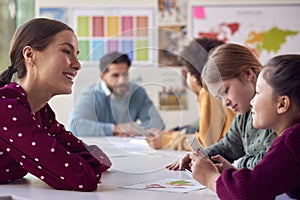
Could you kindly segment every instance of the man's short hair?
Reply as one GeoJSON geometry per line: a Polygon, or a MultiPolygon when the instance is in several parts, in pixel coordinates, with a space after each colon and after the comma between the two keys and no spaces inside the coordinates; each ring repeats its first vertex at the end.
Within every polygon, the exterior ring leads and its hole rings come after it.
{"type": "Polygon", "coordinates": [[[128,54],[124,54],[117,52],[113,52],[105,55],[100,59],[100,69],[101,73],[103,73],[107,72],[109,65],[113,64],[126,63],[128,65],[128,69],[131,65],[131,61],[127,55],[128,54]]]}

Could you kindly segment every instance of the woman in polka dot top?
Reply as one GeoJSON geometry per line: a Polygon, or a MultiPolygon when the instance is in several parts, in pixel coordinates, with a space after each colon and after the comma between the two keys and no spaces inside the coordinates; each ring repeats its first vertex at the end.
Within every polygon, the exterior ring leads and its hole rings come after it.
{"type": "Polygon", "coordinates": [[[54,113],[47,102],[55,95],[71,93],[73,80],[81,66],[77,58],[79,52],[77,39],[72,29],[65,24],[58,21],[41,18],[35,18],[22,25],[15,33],[11,42],[10,53],[11,66],[0,75],[0,108],[1,112],[0,119],[0,184],[6,184],[23,177],[29,172],[37,177],[55,189],[86,191],[92,191],[96,189],[102,173],[110,167],[111,163],[107,156],[96,146],[87,146],[70,132],[65,130],[63,125],[57,122],[54,113]],[[11,82],[13,74],[17,74],[17,82],[11,82]]]}

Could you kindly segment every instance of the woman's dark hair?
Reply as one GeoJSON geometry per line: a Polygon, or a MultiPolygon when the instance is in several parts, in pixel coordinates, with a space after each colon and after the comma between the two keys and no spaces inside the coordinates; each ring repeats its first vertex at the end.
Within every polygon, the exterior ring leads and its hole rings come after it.
{"type": "Polygon", "coordinates": [[[287,54],[285,55],[280,55],[273,58],[264,66],[262,75],[266,82],[273,88],[274,96],[282,96],[284,95],[289,96],[300,110],[300,94],[299,90],[300,86],[300,55],[294,54],[287,54]]]}
{"type": "Polygon", "coordinates": [[[192,75],[194,75],[197,80],[198,85],[202,86],[201,76],[202,70],[204,66],[208,59],[208,54],[211,50],[220,45],[224,44],[224,42],[216,39],[203,37],[204,38],[197,38],[191,41],[184,49],[182,53],[183,61],[184,66],[187,68],[188,72],[192,75]]]}
{"type": "Polygon", "coordinates": [[[117,52],[112,52],[103,56],[100,60],[100,69],[101,73],[104,73],[108,71],[109,65],[114,64],[124,63],[127,64],[128,68],[130,67],[131,63],[131,61],[127,55],[128,54],[124,54],[117,52]]]}
{"type": "Polygon", "coordinates": [[[10,60],[11,64],[6,70],[1,73],[0,78],[0,86],[3,86],[10,82],[14,73],[17,72],[18,78],[21,78],[27,73],[23,55],[23,51],[24,47],[29,46],[36,50],[41,51],[45,49],[52,40],[54,36],[58,33],[62,31],[67,30],[73,31],[69,26],[59,21],[43,18],[34,18],[25,23],[18,28],[14,34],[10,44],[10,60]]]}

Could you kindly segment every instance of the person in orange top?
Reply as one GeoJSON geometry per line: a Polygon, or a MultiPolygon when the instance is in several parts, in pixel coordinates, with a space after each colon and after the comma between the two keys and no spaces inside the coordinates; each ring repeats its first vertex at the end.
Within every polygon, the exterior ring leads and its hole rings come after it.
{"type": "MultiPolygon", "coordinates": [[[[217,142],[224,137],[230,126],[235,114],[232,110],[225,107],[220,100],[213,97],[203,88],[201,80],[201,72],[208,58],[208,52],[212,49],[224,43],[224,42],[208,38],[197,38],[190,42],[188,46],[186,46],[183,52],[183,58],[184,64],[187,69],[187,83],[196,95],[199,109],[199,127],[196,133],[198,139],[203,146],[207,147],[217,142]]],[[[147,137],[146,140],[151,147],[155,149],[168,148],[179,150],[190,150],[185,141],[186,138],[194,135],[195,134],[184,133],[185,129],[179,131],[165,130],[161,131],[149,130],[155,134],[155,137],[147,137]]]]}

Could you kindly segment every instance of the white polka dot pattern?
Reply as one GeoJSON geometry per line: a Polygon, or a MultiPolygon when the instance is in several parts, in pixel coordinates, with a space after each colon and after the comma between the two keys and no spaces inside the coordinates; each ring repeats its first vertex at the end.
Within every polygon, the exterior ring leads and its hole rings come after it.
{"type": "Polygon", "coordinates": [[[1,162],[8,160],[15,159],[15,163],[4,163],[5,168],[0,169],[1,181],[4,177],[7,183],[22,177],[28,172],[38,177],[52,187],[58,189],[89,191],[96,189],[102,172],[110,167],[111,164],[107,156],[97,147],[93,148],[93,153],[100,154],[99,158],[108,160],[108,165],[103,165],[85,148],[84,144],[69,132],[60,124],[56,121],[54,113],[47,103],[38,113],[31,114],[30,106],[27,100],[26,94],[22,88],[17,83],[11,83],[4,87],[0,88],[0,110],[6,113],[5,115],[0,115],[0,150],[1,162]]]}

